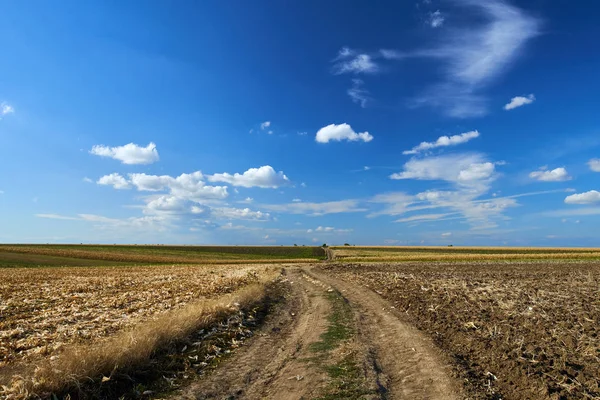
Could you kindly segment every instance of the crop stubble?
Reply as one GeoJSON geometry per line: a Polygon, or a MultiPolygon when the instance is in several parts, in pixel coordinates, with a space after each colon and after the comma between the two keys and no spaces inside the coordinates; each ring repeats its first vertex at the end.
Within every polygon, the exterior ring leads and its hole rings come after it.
{"type": "Polygon", "coordinates": [[[216,298],[256,281],[274,268],[260,265],[236,265],[234,269],[230,266],[99,267],[89,268],[22,268],[0,269],[0,368],[12,363],[40,356],[50,356],[67,344],[93,341],[98,338],[108,336],[124,328],[157,316],[166,311],[181,308],[192,301],[216,298]]]}

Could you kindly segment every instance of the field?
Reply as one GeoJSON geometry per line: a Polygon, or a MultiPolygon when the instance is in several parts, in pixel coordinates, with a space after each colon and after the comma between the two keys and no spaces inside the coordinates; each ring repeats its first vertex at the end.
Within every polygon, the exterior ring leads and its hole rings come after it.
{"type": "Polygon", "coordinates": [[[51,265],[64,266],[86,266],[136,264],[172,264],[251,263],[281,263],[301,261],[317,261],[325,258],[325,250],[319,247],[289,246],[168,246],[156,245],[152,246],[122,245],[0,245],[0,267],[10,267],[47,266],[51,265]]]}
{"type": "MultiPolygon", "coordinates": [[[[121,332],[131,335],[131,343],[139,341],[145,343],[149,337],[141,337],[145,325],[146,333],[160,337],[161,332],[169,329],[167,322],[192,312],[202,315],[205,306],[221,299],[228,299],[225,304],[213,309],[221,313],[232,300],[231,296],[250,286],[263,285],[277,277],[279,269],[269,264],[239,264],[232,268],[228,265],[193,266],[101,267],[77,268],[68,267],[12,268],[0,268],[0,384],[5,385],[4,391],[13,394],[34,388],[33,381],[38,383],[36,391],[45,389],[60,390],[72,376],[66,373],[59,380],[54,376],[47,386],[42,382],[49,379],[43,367],[51,360],[55,362],[51,369],[71,367],[73,375],[94,371],[101,374],[109,374],[117,365],[130,363],[121,353],[128,353],[121,332]],[[79,365],[61,366],[61,361],[72,363],[68,352],[84,353],[92,351],[87,346],[91,346],[98,355],[114,346],[120,347],[105,355],[110,369],[79,365]],[[25,375],[24,380],[14,378],[25,375]]],[[[248,299],[250,303],[262,300],[256,291],[254,299],[248,299]]],[[[203,325],[202,321],[198,321],[191,331],[203,325]]],[[[204,317],[208,318],[219,313],[208,312],[204,317]]],[[[174,329],[181,330],[185,326],[175,324],[174,329]]],[[[156,350],[151,345],[149,351],[156,350]]]]}
{"type": "Polygon", "coordinates": [[[564,248],[370,247],[304,247],[186,246],[0,245],[0,400],[38,398],[102,399],[109,398],[262,398],[371,399],[402,398],[514,400],[537,399],[562,400],[600,398],[600,250],[564,248]]]}
{"type": "Polygon", "coordinates": [[[501,261],[512,260],[545,260],[549,259],[576,260],[582,259],[591,260],[600,260],[600,249],[594,248],[560,248],[490,247],[405,247],[399,246],[375,247],[362,247],[347,246],[343,247],[332,247],[336,260],[346,262],[390,262],[413,261],[468,261],[497,260],[501,261]]]}
{"type": "Polygon", "coordinates": [[[450,356],[457,372],[465,382],[473,398],[490,399],[600,399],[600,342],[598,321],[600,321],[600,263],[548,261],[532,263],[479,261],[466,263],[456,262],[451,263],[429,262],[389,264],[340,264],[327,267],[327,272],[338,279],[368,287],[382,296],[410,322],[433,338],[438,346],[450,356]]]}

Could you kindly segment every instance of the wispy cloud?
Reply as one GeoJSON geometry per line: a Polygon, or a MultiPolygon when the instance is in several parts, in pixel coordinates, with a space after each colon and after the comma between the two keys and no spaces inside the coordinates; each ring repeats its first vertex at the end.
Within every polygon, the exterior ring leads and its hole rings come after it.
{"type": "Polygon", "coordinates": [[[3,116],[14,113],[14,107],[9,104],[6,102],[1,102],[0,105],[0,118],[1,120],[3,116]]]}
{"type": "Polygon", "coordinates": [[[363,53],[359,53],[347,47],[343,47],[338,53],[338,56],[333,60],[334,64],[332,70],[334,74],[339,75],[348,73],[353,74],[373,74],[379,71],[379,67],[375,62],[373,56],[363,53]]]}
{"type": "Polygon", "coordinates": [[[572,178],[564,167],[560,167],[552,170],[547,170],[547,167],[543,167],[538,170],[531,172],[529,175],[530,178],[540,181],[549,182],[559,182],[571,180],[572,178]]]}
{"type": "Polygon", "coordinates": [[[371,99],[369,95],[369,91],[364,88],[364,81],[360,79],[352,79],[352,84],[351,88],[349,88],[347,92],[349,96],[353,102],[359,104],[363,108],[365,108],[371,99]]]}
{"type": "Polygon", "coordinates": [[[470,24],[465,28],[456,29],[448,32],[443,43],[438,47],[414,52],[411,56],[437,59],[444,62],[446,79],[438,84],[433,86],[415,100],[414,105],[428,105],[441,108],[447,115],[454,117],[468,117],[481,116],[487,112],[487,100],[479,91],[508,68],[516,59],[526,42],[538,34],[540,24],[538,20],[528,15],[524,11],[501,0],[455,0],[456,4],[477,10],[487,22],[483,24],[470,24]]]}
{"type": "Polygon", "coordinates": [[[436,10],[435,12],[430,12],[427,20],[427,24],[431,27],[434,28],[438,28],[442,26],[444,24],[445,18],[442,14],[440,10],[436,10]]]}
{"type": "Polygon", "coordinates": [[[351,141],[357,141],[370,142],[374,137],[368,132],[356,133],[349,124],[343,123],[338,125],[334,124],[331,124],[320,129],[317,133],[315,138],[316,142],[323,143],[327,143],[331,141],[340,141],[344,140],[351,141]]]}
{"type": "Polygon", "coordinates": [[[534,95],[535,94],[531,94],[527,96],[517,96],[512,98],[510,102],[505,105],[504,108],[506,110],[511,110],[522,106],[525,105],[533,103],[536,99],[534,95]]]}
{"type": "Polygon", "coordinates": [[[360,201],[351,199],[353,200],[343,200],[318,203],[304,202],[295,202],[284,204],[268,204],[260,206],[263,208],[270,211],[294,214],[300,214],[316,216],[330,214],[367,211],[367,209],[359,206],[360,201]]]}
{"type": "Polygon", "coordinates": [[[123,146],[110,147],[102,145],[96,145],[91,148],[90,153],[97,156],[106,157],[118,160],[125,164],[140,164],[145,165],[153,163],[159,160],[159,155],[156,146],[152,141],[145,148],[134,143],[130,143],[123,146]]]}
{"type": "Polygon", "coordinates": [[[479,131],[471,131],[460,134],[451,136],[442,136],[438,138],[435,142],[422,142],[418,145],[409,150],[403,152],[404,155],[418,154],[418,153],[440,147],[455,146],[469,141],[480,136],[479,131]]]}
{"type": "Polygon", "coordinates": [[[271,122],[269,121],[265,121],[260,124],[260,128],[261,130],[265,130],[271,126],[271,122]]]}

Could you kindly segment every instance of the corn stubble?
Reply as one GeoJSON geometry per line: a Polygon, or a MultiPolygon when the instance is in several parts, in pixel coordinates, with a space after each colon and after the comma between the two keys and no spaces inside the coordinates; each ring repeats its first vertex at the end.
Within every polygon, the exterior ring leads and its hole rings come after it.
{"type": "Polygon", "coordinates": [[[444,351],[451,356],[473,399],[600,399],[600,263],[548,261],[544,263],[510,262],[429,263],[373,264],[341,264],[326,268],[336,277],[371,288],[388,300],[408,321],[429,334],[444,351]]]}
{"type": "Polygon", "coordinates": [[[92,377],[108,376],[117,369],[123,370],[148,361],[153,352],[165,345],[182,339],[199,330],[209,327],[225,317],[263,300],[265,284],[278,276],[280,270],[272,266],[238,265],[237,266],[171,267],[0,269],[0,381],[0,398],[18,399],[58,392],[92,377]]]}

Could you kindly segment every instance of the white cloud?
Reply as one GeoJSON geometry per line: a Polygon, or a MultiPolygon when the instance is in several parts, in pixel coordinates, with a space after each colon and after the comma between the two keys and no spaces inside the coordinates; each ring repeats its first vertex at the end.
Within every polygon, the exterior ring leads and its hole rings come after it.
{"type": "Polygon", "coordinates": [[[365,108],[370,100],[369,92],[364,88],[364,81],[360,79],[352,79],[352,87],[347,90],[349,96],[353,102],[359,104],[363,108],[365,108]]]}
{"type": "Polygon", "coordinates": [[[80,220],[80,218],[73,217],[60,215],[58,214],[35,214],[36,217],[41,218],[51,219],[68,220],[80,220]]]}
{"type": "Polygon", "coordinates": [[[253,202],[254,200],[253,198],[249,197],[247,197],[247,198],[243,200],[238,202],[238,203],[249,204],[253,202]]]}
{"type": "Polygon", "coordinates": [[[207,186],[203,180],[204,176],[199,170],[190,174],[182,174],[176,178],[166,175],[159,176],[140,173],[129,174],[131,184],[135,186],[138,191],[158,191],[169,190],[171,195],[190,201],[199,202],[211,199],[225,199],[228,195],[227,186],[207,186]]]}
{"type": "Polygon", "coordinates": [[[417,154],[420,152],[429,150],[440,147],[455,146],[469,141],[480,136],[479,132],[475,130],[448,137],[449,136],[442,136],[438,138],[435,142],[422,142],[417,146],[414,147],[410,150],[404,151],[403,154],[408,155],[413,154],[417,154]]]}
{"type": "Polygon", "coordinates": [[[225,182],[235,186],[245,187],[276,188],[290,183],[290,181],[282,171],[276,172],[271,166],[267,165],[259,168],[250,168],[242,174],[236,173],[232,175],[228,173],[215,174],[206,176],[209,182],[225,182]]]}
{"type": "Polygon", "coordinates": [[[600,159],[591,159],[588,163],[589,169],[595,172],[600,172],[600,159]]]}
{"type": "Polygon", "coordinates": [[[515,60],[527,42],[539,33],[539,20],[527,15],[524,11],[501,0],[461,0],[460,4],[478,11],[487,23],[482,24],[474,23],[466,24],[464,28],[447,32],[440,47],[410,53],[411,57],[421,57],[441,60],[445,62],[445,80],[427,90],[415,100],[414,106],[427,105],[441,108],[447,115],[460,118],[481,116],[487,112],[487,98],[476,93],[507,69],[515,60]]]}
{"type": "Polygon", "coordinates": [[[8,102],[3,102],[1,103],[0,104],[0,120],[3,116],[14,113],[14,107],[7,103],[8,102]]]}
{"type": "Polygon", "coordinates": [[[261,131],[262,130],[264,130],[270,127],[271,126],[271,122],[270,121],[266,121],[260,124],[261,131]]]}
{"type": "Polygon", "coordinates": [[[270,219],[270,214],[259,211],[253,211],[248,208],[240,209],[234,208],[225,207],[221,208],[213,208],[211,211],[212,215],[218,218],[230,219],[247,220],[251,220],[264,221],[270,219]]]}
{"type": "Polygon", "coordinates": [[[263,205],[262,207],[270,211],[294,214],[302,214],[315,216],[329,214],[368,211],[364,208],[359,207],[359,200],[342,200],[340,201],[335,201],[319,203],[296,202],[292,203],[263,205]]]}
{"type": "Polygon", "coordinates": [[[436,10],[435,12],[431,12],[427,21],[428,25],[433,28],[437,28],[442,26],[445,20],[445,18],[440,11],[441,10],[436,10]]]}
{"type": "Polygon", "coordinates": [[[522,106],[525,105],[533,103],[536,100],[534,95],[530,93],[530,95],[523,97],[525,96],[519,96],[513,97],[509,103],[504,106],[505,111],[506,110],[511,110],[522,106]]]}
{"type": "Polygon", "coordinates": [[[145,232],[149,230],[155,230],[162,231],[169,227],[170,227],[170,222],[162,216],[153,216],[133,217],[122,219],[113,218],[92,214],[77,214],[77,217],[66,216],[55,214],[36,214],[35,217],[45,218],[67,220],[74,220],[94,223],[97,226],[101,228],[111,228],[121,230],[126,228],[133,229],[137,231],[145,232]]]}
{"type": "Polygon", "coordinates": [[[298,135],[301,136],[305,136],[309,133],[305,131],[301,132],[297,132],[298,135]]]}
{"type": "Polygon", "coordinates": [[[317,232],[322,233],[348,233],[354,231],[351,229],[340,229],[332,227],[328,227],[318,226],[317,228],[313,229],[309,229],[305,232],[308,233],[313,233],[317,232]]]}
{"type": "Polygon", "coordinates": [[[410,223],[430,222],[434,221],[447,220],[449,216],[455,215],[458,213],[444,213],[442,214],[421,214],[396,220],[393,222],[405,223],[412,222],[410,223]]]}
{"type": "Polygon", "coordinates": [[[596,204],[600,204],[600,191],[592,190],[587,192],[576,194],[571,195],[566,197],[564,201],[567,204],[579,204],[583,205],[596,204]]]}
{"type": "Polygon", "coordinates": [[[343,141],[341,140],[370,142],[374,137],[367,132],[356,133],[349,124],[343,123],[338,125],[334,124],[331,124],[320,129],[316,135],[315,140],[320,143],[327,143],[330,141],[343,141]]]}
{"type": "Polygon", "coordinates": [[[409,57],[413,57],[409,54],[405,53],[395,50],[385,49],[380,49],[379,52],[381,56],[385,59],[392,60],[399,60],[404,59],[409,57]]]}
{"type": "Polygon", "coordinates": [[[140,164],[145,165],[153,163],[159,160],[159,155],[156,146],[152,141],[145,148],[133,143],[130,143],[123,146],[111,147],[100,145],[93,146],[90,152],[91,154],[99,156],[112,158],[120,161],[124,164],[140,164]]]}
{"type": "Polygon", "coordinates": [[[452,235],[452,233],[450,232],[444,232],[446,233],[442,233],[441,236],[444,237],[448,237],[452,235]]]}
{"type": "Polygon", "coordinates": [[[298,198],[294,198],[293,200],[292,198],[292,202],[301,202],[302,200],[298,198]]]}
{"type": "Polygon", "coordinates": [[[379,68],[370,55],[366,54],[355,54],[351,49],[343,48],[339,53],[338,57],[334,60],[333,73],[337,75],[348,73],[357,74],[363,73],[364,74],[372,74],[378,72],[379,68]]]}
{"type": "Polygon", "coordinates": [[[567,171],[564,167],[560,167],[552,170],[546,170],[546,168],[541,168],[540,170],[531,172],[529,175],[530,178],[535,179],[539,181],[552,182],[556,182],[567,181],[573,179],[569,175],[567,171]]]}
{"type": "Polygon", "coordinates": [[[128,181],[124,177],[117,173],[113,173],[108,175],[102,176],[97,182],[97,184],[102,185],[108,185],[113,186],[114,189],[128,189],[131,187],[128,181]]]}
{"type": "Polygon", "coordinates": [[[495,164],[488,162],[479,154],[461,154],[457,155],[449,155],[419,159],[413,158],[404,165],[404,171],[392,174],[389,178],[397,180],[407,179],[428,180],[441,180],[456,183],[462,186],[476,186],[491,181],[495,176],[495,164]]]}
{"type": "Polygon", "coordinates": [[[93,183],[93,180],[88,177],[84,177],[83,180],[84,182],[89,183],[93,183]]]}

